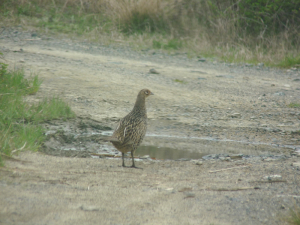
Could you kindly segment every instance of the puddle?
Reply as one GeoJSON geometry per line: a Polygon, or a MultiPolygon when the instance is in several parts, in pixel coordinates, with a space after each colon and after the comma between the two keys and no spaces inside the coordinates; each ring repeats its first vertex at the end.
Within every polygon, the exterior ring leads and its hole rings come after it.
{"type": "Polygon", "coordinates": [[[168,159],[172,160],[185,159],[200,159],[207,154],[196,152],[189,152],[181,150],[166,147],[146,146],[140,146],[135,153],[136,156],[141,156],[148,155],[152,158],[159,159],[168,159]]]}
{"type": "MultiPolygon", "coordinates": [[[[277,145],[270,143],[239,141],[227,139],[218,139],[211,137],[192,137],[150,133],[144,139],[142,144],[135,153],[135,156],[140,156],[148,155],[152,158],[164,160],[193,159],[201,159],[204,155],[221,154],[242,154],[246,156],[279,155],[289,155],[296,149],[300,149],[300,146],[284,145],[277,145]]],[[[87,119],[79,119],[81,120],[59,121],[55,121],[49,122],[45,125],[48,131],[46,133],[47,139],[43,146],[42,151],[48,154],[60,156],[77,157],[91,157],[92,154],[121,156],[121,154],[110,143],[98,141],[100,136],[105,136],[112,135],[112,130],[104,124],[87,119]]]]}

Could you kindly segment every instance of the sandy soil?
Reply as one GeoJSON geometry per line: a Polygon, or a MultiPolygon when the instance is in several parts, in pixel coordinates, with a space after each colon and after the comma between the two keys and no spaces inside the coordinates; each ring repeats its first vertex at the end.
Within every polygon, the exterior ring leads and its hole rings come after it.
{"type": "Polygon", "coordinates": [[[299,158],[300,144],[299,128],[300,122],[300,110],[287,107],[290,102],[300,102],[300,70],[280,70],[248,65],[227,64],[211,60],[204,62],[187,58],[185,53],[168,55],[158,51],[148,50],[137,52],[121,46],[108,46],[60,38],[50,38],[31,31],[24,32],[19,28],[10,28],[0,34],[0,51],[4,53],[5,62],[17,68],[24,67],[27,76],[37,72],[44,81],[37,95],[28,97],[27,101],[35,103],[46,96],[58,95],[68,102],[78,117],[69,121],[51,121],[44,124],[47,129],[47,141],[39,153],[24,152],[15,157],[19,160],[5,162],[6,166],[0,169],[0,224],[237,224],[284,224],[278,219],[288,213],[288,208],[300,203],[300,162],[299,158]],[[119,157],[100,158],[105,154],[119,155],[112,147],[100,142],[97,137],[108,134],[115,126],[117,120],[125,115],[132,109],[137,93],[141,88],[148,88],[156,94],[147,99],[149,123],[148,135],[142,145],[172,148],[183,151],[211,155],[201,160],[154,160],[150,158],[138,159],[136,164],[144,169],[122,168],[119,157]],[[148,73],[154,67],[160,74],[148,73]]]}

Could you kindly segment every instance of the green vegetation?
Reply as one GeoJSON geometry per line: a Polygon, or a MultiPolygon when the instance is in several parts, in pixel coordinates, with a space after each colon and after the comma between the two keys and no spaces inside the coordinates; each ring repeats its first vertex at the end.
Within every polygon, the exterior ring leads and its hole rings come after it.
{"type": "Polygon", "coordinates": [[[187,82],[179,79],[175,79],[174,82],[181,83],[182,84],[186,84],[187,82]]]}
{"type": "Polygon", "coordinates": [[[298,103],[291,103],[287,105],[289,106],[287,107],[292,108],[300,108],[300,104],[298,103]]]}
{"type": "Polygon", "coordinates": [[[292,56],[285,56],[283,60],[278,64],[279,67],[288,68],[293,66],[298,67],[300,67],[300,53],[299,55],[294,57],[292,56]]]}
{"type": "Polygon", "coordinates": [[[247,62],[255,64],[261,62],[268,66],[289,67],[299,66],[300,58],[300,40],[299,36],[300,22],[300,0],[285,1],[277,0],[246,0],[242,1],[230,0],[221,1],[217,0],[184,0],[180,1],[174,0],[163,1],[159,0],[92,0],[86,1],[74,0],[3,0],[0,3],[0,20],[5,24],[19,24],[39,27],[42,32],[64,33],[71,35],[79,35],[90,40],[109,44],[115,40],[119,43],[127,43],[136,48],[152,48],[175,51],[185,51],[191,56],[213,56],[229,62],[247,62]]]}
{"type": "Polygon", "coordinates": [[[35,94],[39,89],[41,82],[36,75],[28,79],[24,78],[24,74],[23,70],[11,72],[7,71],[7,65],[3,63],[0,63],[0,165],[3,165],[2,156],[9,156],[21,150],[26,149],[36,151],[44,140],[44,129],[37,123],[47,120],[58,118],[69,118],[74,116],[74,114],[69,107],[61,100],[57,98],[46,99],[37,104],[31,105],[27,104],[24,100],[25,95],[35,94]]]}
{"type": "Polygon", "coordinates": [[[300,211],[299,206],[298,208],[296,205],[295,210],[294,209],[290,209],[289,215],[283,218],[282,220],[288,224],[293,225],[300,225],[300,211]]]}
{"type": "Polygon", "coordinates": [[[153,48],[156,49],[174,50],[179,50],[183,45],[182,41],[175,39],[170,39],[172,40],[168,40],[167,44],[165,44],[155,40],[153,40],[153,48]]]}

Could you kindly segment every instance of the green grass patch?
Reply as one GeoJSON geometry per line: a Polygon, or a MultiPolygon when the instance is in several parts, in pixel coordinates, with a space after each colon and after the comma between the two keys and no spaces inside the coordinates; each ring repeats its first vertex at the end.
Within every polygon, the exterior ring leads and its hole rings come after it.
{"type": "Polygon", "coordinates": [[[179,79],[175,79],[174,82],[180,83],[183,84],[187,84],[187,82],[179,79]]]}
{"type": "Polygon", "coordinates": [[[152,48],[153,47],[155,49],[173,50],[178,50],[182,48],[183,46],[183,45],[182,41],[181,41],[177,39],[170,39],[172,40],[168,40],[168,42],[166,44],[156,40],[153,40],[152,48]]]}
{"type": "Polygon", "coordinates": [[[277,65],[280,67],[285,68],[289,68],[295,66],[300,67],[300,55],[296,56],[287,56],[277,65]]]}
{"type": "Polygon", "coordinates": [[[290,209],[289,213],[290,214],[282,219],[282,220],[288,224],[293,225],[300,225],[300,208],[296,206],[295,207],[294,209],[290,209]]]}
{"type": "Polygon", "coordinates": [[[82,35],[89,32],[98,27],[101,22],[101,17],[98,15],[91,14],[83,15],[79,15],[69,12],[62,14],[55,14],[53,17],[49,12],[45,12],[45,14],[42,18],[38,20],[37,26],[41,27],[45,29],[48,29],[54,32],[60,32],[68,34],[69,33],[75,33],[79,35],[82,35]]]}
{"type": "Polygon", "coordinates": [[[39,123],[43,121],[59,118],[67,118],[74,117],[75,115],[67,104],[60,99],[56,97],[42,100],[41,103],[30,105],[23,100],[26,95],[35,94],[39,89],[41,82],[37,76],[26,79],[22,70],[9,72],[6,64],[0,63],[0,165],[3,165],[2,156],[10,156],[17,153],[18,151],[26,149],[29,150],[37,151],[45,137],[43,128],[39,123]]]}
{"type": "Polygon", "coordinates": [[[291,108],[300,108],[300,103],[292,103],[288,104],[288,107],[291,108]]]}
{"type": "Polygon", "coordinates": [[[61,118],[65,119],[75,117],[74,113],[71,109],[64,101],[57,97],[51,97],[53,98],[45,99],[36,105],[32,105],[31,110],[35,113],[32,113],[31,117],[31,121],[40,122],[42,121],[56,119],[61,118]]]}

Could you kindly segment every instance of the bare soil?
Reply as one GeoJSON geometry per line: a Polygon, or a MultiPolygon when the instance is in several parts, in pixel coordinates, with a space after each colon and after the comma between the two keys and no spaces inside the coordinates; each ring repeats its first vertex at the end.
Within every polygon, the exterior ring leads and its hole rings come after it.
{"type": "MultiPolygon", "coordinates": [[[[54,95],[63,98],[77,114],[77,118],[66,121],[45,121],[47,140],[38,153],[23,152],[16,156],[17,160],[7,160],[5,167],[0,168],[0,224],[200,224],[285,224],[279,219],[288,213],[289,208],[300,204],[300,132],[300,108],[288,108],[288,103],[300,103],[300,71],[272,69],[261,66],[228,64],[209,59],[204,62],[188,58],[186,53],[169,54],[152,50],[135,51],[123,46],[104,46],[86,41],[71,40],[66,38],[50,37],[16,27],[4,30],[0,36],[0,51],[4,53],[3,60],[12,67],[24,68],[27,77],[37,72],[43,83],[38,93],[25,99],[33,103],[54,95]],[[148,134],[142,145],[172,148],[181,151],[199,153],[210,156],[194,159],[168,160],[172,156],[142,157],[137,150],[136,165],[143,169],[123,168],[117,151],[99,140],[99,136],[109,134],[115,126],[116,122],[132,109],[137,93],[143,88],[149,88],[155,95],[146,99],[149,119],[148,134]],[[149,69],[156,69],[160,74],[149,73],[149,69]]],[[[130,165],[129,159],[125,162],[130,165]]]]}

